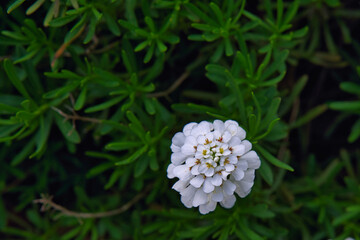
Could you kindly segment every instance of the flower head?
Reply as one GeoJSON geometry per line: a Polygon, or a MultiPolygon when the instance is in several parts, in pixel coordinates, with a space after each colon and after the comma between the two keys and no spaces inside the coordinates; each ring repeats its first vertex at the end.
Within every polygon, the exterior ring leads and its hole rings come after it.
{"type": "Polygon", "coordinates": [[[168,178],[176,178],[180,179],[173,185],[173,189],[179,192],[181,196],[181,200],[186,207],[199,207],[200,213],[205,214],[215,210],[218,203],[226,208],[232,208],[236,200],[234,193],[235,192],[242,198],[249,194],[254,183],[255,173],[255,169],[260,168],[260,160],[256,152],[251,150],[252,146],[250,142],[245,140],[246,132],[233,120],[224,121],[216,120],[212,123],[205,121],[198,123],[190,123],[184,126],[183,131],[175,134],[172,140],[171,151],[172,149],[171,162],[167,170],[168,178]]]}

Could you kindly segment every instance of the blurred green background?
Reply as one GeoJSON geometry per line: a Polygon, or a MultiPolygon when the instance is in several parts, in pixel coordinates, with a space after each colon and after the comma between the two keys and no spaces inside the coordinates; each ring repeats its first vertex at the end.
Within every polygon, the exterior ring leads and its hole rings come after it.
{"type": "Polygon", "coordinates": [[[359,34],[360,2],[353,0],[299,0],[295,1],[275,0],[248,1],[242,0],[193,1],[185,0],[14,0],[0,5],[0,239],[263,239],[360,239],[360,189],[359,185],[360,163],[360,79],[360,38],[359,34]],[[261,158],[261,168],[256,171],[255,183],[251,193],[244,199],[239,198],[232,209],[217,207],[216,211],[204,216],[195,209],[188,209],[181,203],[179,194],[171,188],[175,181],[167,179],[166,170],[170,162],[170,139],[188,122],[235,119],[247,132],[247,137],[261,158]]]}

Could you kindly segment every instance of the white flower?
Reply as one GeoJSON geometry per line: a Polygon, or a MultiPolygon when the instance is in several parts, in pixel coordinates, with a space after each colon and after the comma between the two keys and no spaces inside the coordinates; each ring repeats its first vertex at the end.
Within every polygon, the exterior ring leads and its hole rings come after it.
{"type": "Polygon", "coordinates": [[[171,162],[167,170],[168,178],[176,178],[180,179],[173,185],[173,189],[179,192],[181,196],[181,200],[186,207],[199,207],[200,213],[205,214],[215,210],[217,203],[226,208],[230,208],[234,206],[236,200],[234,192],[243,198],[249,194],[254,183],[255,174],[255,170],[260,167],[260,160],[256,152],[251,150],[252,146],[250,142],[245,140],[246,132],[239,126],[237,122],[230,120],[224,121],[216,120],[212,123],[205,121],[198,123],[190,123],[184,126],[183,131],[175,134],[172,140],[171,151],[172,149],[171,162]]]}

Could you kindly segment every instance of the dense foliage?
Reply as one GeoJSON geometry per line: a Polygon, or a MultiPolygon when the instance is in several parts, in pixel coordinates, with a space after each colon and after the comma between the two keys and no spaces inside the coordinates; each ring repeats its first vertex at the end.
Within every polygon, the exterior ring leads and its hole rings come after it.
{"type": "Polygon", "coordinates": [[[344,239],[349,236],[360,240],[360,151],[359,147],[360,131],[360,38],[358,29],[360,14],[359,1],[319,0],[269,0],[255,1],[235,0],[194,1],[184,0],[15,0],[0,4],[0,239],[289,239],[344,239]],[[245,198],[238,198],[233,209],[218,208],[205,216],[183,205],[177,192],[171,189],[175,181],[167,178],[166,170],[170,162],[172,136],[188,123],[215,119],[236,121],[247,131],[247,137],[262,160],[251,193],[245,198]]]}

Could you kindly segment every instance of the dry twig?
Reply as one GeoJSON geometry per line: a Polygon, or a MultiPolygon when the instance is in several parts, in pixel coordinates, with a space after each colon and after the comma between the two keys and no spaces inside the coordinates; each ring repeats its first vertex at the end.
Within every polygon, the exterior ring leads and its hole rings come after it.
{"type": "Polygon", "coordinates": [[[94,118],[79,116],[74,110],[73,113],[75,115],[70,115],[65,113],[61,110],[55,107],[52,107],[52,109],[58,113],[62,116],[63,116],[65,121],[70,120],[76,121],[76,120],[89,122],[101,124],[102,120],[94,118]]]}
{"type": "Polygon", "coordinates": [[[161,97],[165,97],[167,96],[174,91],[186,80],[190,73],[187,71],[186,71],[168,88],[167,90],[153,93],[147,95],[149,98],[154,97],[156,98],[161,97]]]}
{"type": "Polygon", "coordinates": [[[33,200],[33,203],[38,203],[43,204],[41,208],[41,211],[46,211],[52,208],[58,211],[63,215],[80,219],[99,218],[108,217],[120,214],[126,211],[145,196],[151,189],[153,185],[148,185],[145,189],[128,202],[119,208],[112,210],[104,212],[88,213],[80,212],[76,212],[68,209],[52,201],[52,196],[46,196],[42,194],[40,199],[33,200]]]}
{"type": "Polygon", "coordinates": [[[63,55],[64,52],[71,43],[75,40],[81,35],[85,28],[85,24],[74,37],[67,42],[63,43],[59,49],[56,52],[53,58],[51,63],[51,67],[54,67],[56,60],[63,55]]]}

